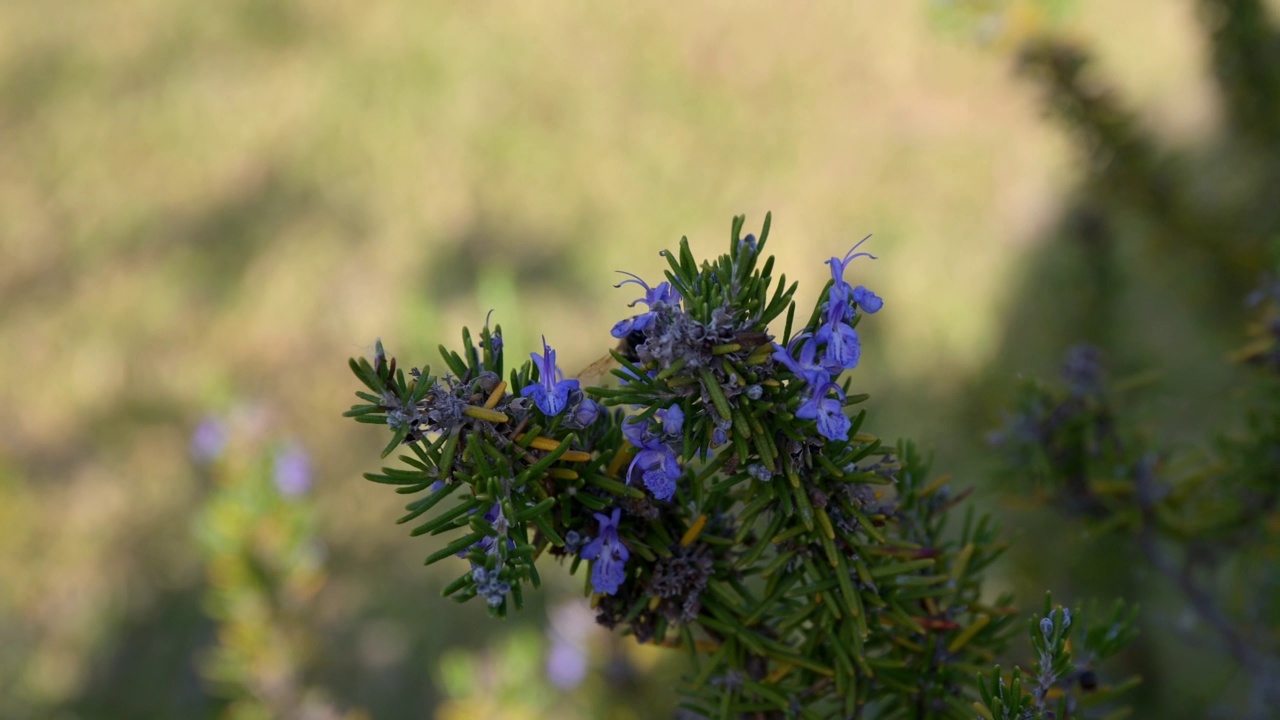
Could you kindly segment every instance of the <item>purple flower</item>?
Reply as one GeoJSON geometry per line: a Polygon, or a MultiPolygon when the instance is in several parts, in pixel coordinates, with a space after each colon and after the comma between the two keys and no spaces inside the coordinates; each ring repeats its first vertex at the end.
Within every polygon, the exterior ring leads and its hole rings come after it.
{"type": "Polygon", "coordinates": [[[859,257],[868,257],[874,260],[875,256],[868,253],[858,253],[854,251],[872,236],[868,235],[856,244],[843,259],[833,257],[826,262],[831,266],[833,284],[829,291],[828,300],[829,306],[843,314],[848,311],[850,301],[854,298],[855,290],[844,279],[844,271],[853,260],[859,257]]]}
{"type": "Polygon", "coordinates": [[[563,373],[556,367],[555,352],[547,344],[543,336],[544,353],[541,358],[537,353],[531,353],[531,357],[540,374],[540,381],[524,387],[521,391],[521,396],[532,396],[537,407],[547,416],[557,416],[567,405],[570,391],[579,390],[579,381],[575,379],[563,379],[563,373]]]}
{"type": "Polygon", "coordinates": [[[579,428],[584,428],[595,422],[599,415],[600,411],[600,406],[594,401],[589,398],[584,397],[576,406],[572,412],[570,425],[579,428]]]}
{"type": "Polygon", "coordinates": [[[775,344],[776,350],[773,357],[810,385],[813,393],[797,410],[796,416],[803,419],[816,419],[818,433],[829,439],[847,439],[851,422],[843,413],[843,394],[838,385],[831,381],[831,375],[826,367],[815,360],[817,342],[813,339],[798,335],[792,342],[793,347],[797,341],[803,341],[799,359],[793,359],[788,351],[775,344]],[[828,398],[828,391],[835,390],[840,399],[828,398]]]}
{"type": "MultiPolygon", "coordinates": [[[[495,528],[500,536],[506,536],[509,529],[509,523],[503,513],[500,503],[495,502],[485,513],[483,518],[495,528]]],[[[455,555],[460,558],[467,558],[473,549],[477,549],[489,555],[498,554],[498,537],[486,535],[455,555]]],[[[508,539],[508,547],[514,549],[515,545],[513,540],[508,539]]]]}
{"type": "Polygon", "coordinates": [[[225,422],[215,416],[206,416],[193,433],[190,439],[189,451],[193,459],[203,463],[211,462],[219,458],[225,449],[229,436],[228,428],[225,422]]]}
{"type": "Polygon", "coordinates": [[[305,450],[295,442],[277,453],[274,459],[273,476],[274,483],[281,494],[286,497],[297,497],[307,492],[312,484],[311,466],[309,457],[305,450]]]}
{"type": "MultiPolygon", "coordinates": [[[[506,537],[509,530],[509,524],[503,513],[500,503],[495,503],[483,517],[497,530],[499,536],[506,537]]],[[[486,535],[478,541],[477,546],[488,554],[492,555],[497,553],[498,543],[498,537],[486,535]]],[[[510,547],[514,547],[514,541],[508,540],[510,547]]]]}
{"type": "Polygon", "coordinates": [[[630,443],[641,450],[632,461],[628,469],[626,482],[629,484],[638,475],[656,499],[666,501],[674,495],[677,481],[682,473],[677,457],[669,446],[650,432],[648,423],[629,417],[623,425],[623,433],[630,443]]]}
{"type": "Polygon", "coordinates": [[[829,299],[832,303],[838,300],[848,303],[852,289],[843,279],[843,275],[846,268],[853,260],[859,257],[869,257],[873,260],[877,258],[869,253],[855,253],[857,249],[872,236],[868,235],[856,244],[842,260],[834,257],[826,261],[831,267],[832,277],[834,282],[829,299]]]}
{"type": "Polygon", "coordinates": [[[727,443],[729,439],[726,430],[720,427],[718,427],[712,432],[711,447],[718,447],[727,443]]]}
{"type": "Polygon", "coordinates": [[[819,434],[831,440],[847,440],[852,421],[843,413],[843,393],[838,385],[830,382],[822,386],[815,386],[813,395],[796,410],[796,417],[804,419],[816,419],[819,434]],[[834,389],[839,398],[830,398],[827,392],[834,389]]]}
{"type": "Polygon", "coordinates": [[[631,279],[625,280],[615,286],[619,288],[623,285],[634,282],[645,289],[645,296],[629,304],[629,308],[643,301],[650,309],[647,313],[617,322],[611,331],[612,336],[619,339],[627,337],[631,332],[642,332],[649,328],[656,319],[655,308],[659,305],[674,305],[680,303],[682,298],[679,292],[667,281],[663,281],[655,287],[651,288],[641,279],[633,274],[619,271],[623,274],[630,275],[631,279]]]}
{"type": "Polygon", "coordinates": [[[553,640],[546,662],[546,673],[551,683],[562,690],[570,690],[578,686],[586,677],[588,666],[586,653],[579,645],[563,640],[557,636],[553,640]]]}
{"type": "Polygon", "coordinates": [[[657,411],[656,415],[660,419],[663,431],[667,436],[680,436],[682,433],[682,429],[684,418],[684,414],[679,405],[674,405],[669,408],[657,411]]]}
{"type": "Polygon", "coordinates": [[[820,327],[815,336],[815,340],[825,345],[820,364],[834,375],[844,370],[852,369],[857,366],[860,356],[860,339],[855,329],[842,321],[835,321],[820,327]]]}
{"type": "Polygon", "coordinates": [[[596,512],[593,517],[600,523],[599,534],[582,550],[581,558],[595,561],[592,571],[591,582],[596,592],[614,596],[626,577],[625,564],[629,558],[629,552],[618,536],[618,526],[620,519],[620,509],[615,507],[610,517],[596,512]]]}
{"type": "Polygon", "coordinates": [[[852,290],[852,298],[859,308],[869,314],[873,314],[879,311],[883,306],[883,300],[872,291],[863,286],[859,285],[852,290]]]}
{"type": "Polygon", "coordinates": [[[798,377],[810,385],[817,386],[823,386],[831,381],[831,370],[823,361],[816,358],[817,350],[817,343],[805,333],[792,339],[787,348],[774,343],[775,351],[772,357],[776,361],[782,364],[798,377]],[[800,345],[800,354],[798,359],[792,357],[791,353],[796,345],[800,345]]]}

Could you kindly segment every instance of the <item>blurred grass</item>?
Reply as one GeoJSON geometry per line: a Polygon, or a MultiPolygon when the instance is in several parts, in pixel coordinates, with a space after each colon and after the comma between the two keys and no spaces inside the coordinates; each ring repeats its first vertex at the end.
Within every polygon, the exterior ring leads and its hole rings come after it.
{"type": "MultiPolygon", "coordinates": [[[[585,366],[611,344],[606,331],[633,297],[612,290],[615,268],[657,277],[661,250],[687,233],[700,253],[720,251],[732,214],[747,213],[750,228],[774,210],[774,253],[810,303],[827,269],[820,263],[871,231],[878,262],[858,266],[859,279],[887,298],[886,311],[865,327],[866,353],[857,383],[873,393],[879,431],[941,442],[952,461],[987,428],[956,429],[931,409],[995,360],[1022,268],[1076,176],[1066,142],[1039,118],[1033,90],[1012,80],[1005,57],[935,33],[923,3],[857,3],[797,8],[762,3],[596,8],[543,4],[385,2],[370,8],[330,1],[237,0],[213,4],[12,0],[0,6],[0,400],[9,409],[0,424],[0,716],[163,717],[208,705],[182,658],[210,632],[192,605],[201,576],[188,522],[205,492],[186,460],[187,436],[207,410],[256,413],[267,428],[294,435],[315,455],[331,580],[319,597],[329,660],[316,671],[344,701],[384,714],[433,705],[438,695],[423,670],[446,647],[504,631],[478,610],[438,602],[439,575],[418,568],[427,548],[393,525],[397,500],[360,483],[383,439],[339,418],[354,386],[342,364],[379,337],[407,362],[431,362],[435,346],[494,309],[516,360],[545,332],[567,368],[585,366]],[[148,667],[166,667],[185,692],[143,703],[148,667]],[[407,638],[391,672],[370,650],[389,628],[407,638]]],[[[1096,41],[1106,67],[1163,130],[1193,136],[1209,125],[1190,11],[1178,4],[1145,1],[1081,8],[1068,30],[1096,41]]]]}

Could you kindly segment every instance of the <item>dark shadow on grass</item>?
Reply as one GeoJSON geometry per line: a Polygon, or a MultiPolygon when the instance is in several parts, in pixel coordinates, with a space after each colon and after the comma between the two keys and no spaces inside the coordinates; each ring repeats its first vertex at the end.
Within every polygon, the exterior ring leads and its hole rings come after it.
{"type": "MultiPolygon", "coordinates": [[[[1067,198],[1065,211],[1021,271],[993,365],[960,384],[965,388],[941,406],[950,408],[937,441],[948,468],[982,484],[986,497],[1031,495],[1025,477],[989,482],[1000,462],[983,437],[998,426],[1021,378],[1055,379],[1065,349],[1082,342],[1101,347],[1114,378],[1156,370],[1162,376],[1141,401],[1125,404],[1158,447],[1177,454],[1193,450],[1238,425],[1247,372],[1226,363],[1227,353],[1245,343],[1246,295],[1261,282],[1271,248],[1280,236],[1280,111],[1280,36],[1255,1],[1233,3],[1201,2],[1229,15],[1205,23],[1226,123],[1217,136],[1191,147],[1172,147],[1143,126],[1115,92],[1091,73],[1087,54],[1077,46],[1055,41],[1036,42],[1021,58],[1022,65],[1046,90],[1050,112],[1076,139],[1087,168],[1085,181],[1067,198]]],[[[1197,718],[1232,708],[1230,662],[1202,632],[1183,622],[1173,588],[1156,576],[1120,533],[1104,541],[1083,537],[1079,520],[1064,521],[1054,507],[1005,509],[999,512],[1014,543],[1005,565],[1023,602],[1032,604],[1049,587],[1065,603],[1122,597],[1145,606],[1142,635],[1126,658],[1123,674],[1137,673],[1146,679],[1130,700],[1142,718],[1197,718]],[[1169,661],[1170,650],[1181,653],[1177,664],[1169,661]]],[[[1025,648],[1015,643],[1010,660],[1025,662],[1025,648]]]]}
{"type": "Polygon", "coordinates": [[[181,718],[196,720],[218,717],[225,703],[209,694],[197,671],[195,650],[214,643],[214,627],[200,609],[200,588],[189,588],[160,595],[146,609],[125,619],[113,629],[112,639],[92,662],[92,671],[84,688],[66,707],[77,716],[89,718],[127,718],[139,720],[181,718]]]}

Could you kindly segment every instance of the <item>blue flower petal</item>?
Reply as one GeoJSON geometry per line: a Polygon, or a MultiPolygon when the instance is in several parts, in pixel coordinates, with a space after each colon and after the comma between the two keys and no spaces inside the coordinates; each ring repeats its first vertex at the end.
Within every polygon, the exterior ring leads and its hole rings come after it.
{"type": "Polygon", "coordinates": [[[616,323],[611,330],[611,335],[615,338],[620,339],[625,338],[630,334],[636,318],[627,318],[616,323]]]}
{"type": "Polygon", "coordinates": [[[617,532],[621,509],[615,508],[610,517],[598,513],[593,515],[600,524],[599,534],[582,550],[581,558],[595,561],[592,571],[591,582],[596,592],[613,595],[625,580],[625,565],[629,557],[629,552],[618,536],[617,532]]]}
{"type": "Polygon", "coordinates": [[[679,405],[674,405],[662,412],[662,418],[661,416],[663,431],[669,435],[680,435],[682,432],[682,427],[684,419],[684,413],[679,405]]]}
{"type": "Polygon", "coordinates": [[[883,300],[872,291],[860,285],[853,289],[852,298],[859,308],[869,314],[873,314],[879,311],[883,306],[883,300]]]}
{"type": "Polygon", "coordinates": [[[570,392],[580,389],[577,379],[563,379],[563,374],[556,365],[556,352],[547,345],[543,337],[544,352],[541,356],[532,352],[531,357],[539,372],[539,381],[521,388],[521,396],[532,396],[536,405],[545,415],[552,416],[558,415],[568,403],[570,392]]]}
{"type": "Polygon", "coordinates": [[[860,339],[855,329],[843,322],[830,325],[824,325],[818,330],[815,339],[826,344],[821,364],[833,374],[856,367],[860,358],[860,339]]]}

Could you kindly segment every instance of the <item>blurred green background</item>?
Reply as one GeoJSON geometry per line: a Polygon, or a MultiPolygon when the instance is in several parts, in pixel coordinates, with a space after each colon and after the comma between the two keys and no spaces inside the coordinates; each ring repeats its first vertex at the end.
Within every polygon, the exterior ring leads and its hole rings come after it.
{"type": "MultiPolygon", "coordinates": [[[[1106,332],[1083,306],[1091,254],[1063,241],[1101,212],[1110,238],[1159,239],[1139,202],[1096,182],[1106,175],[1043,110],[1041,90],[1012,71],[1020,42],[1044,30],[1088,47],[1138,123],[1178,148],[1190,194],[1229,216],[1271,178],[1228,147],[1203,18],[1191,1],[1080,2],[1057,14],[1054,2],[920,2],[648,4],[340,2],[329,0],[228,0],[206,3],[9,0],[0,4],[0,369],[0,718],[205,718],[229,712],[226,698],[201,674],[201,658],[218,640],[196,520],[229,474],[293,443],[309,454],[315,489],[304,498],[325,570],[305,609],[309,649],[300,661],[301,685],[323,688],[332,707],[376,717],[642,717],[669,711],[678,665],[593,631],[573,642],[592,649],[586,683],[565,693],[540,683],[556,612],[572,627],[580,586],[552,569],[547,596],[505,625],[437,597],[454,568],[421,569],[432,541],[406,537],[397,496],[362,481],[386,438],[340,417],[357,385],[344,366],[379,338],[405,363],[424,364],[492,309],[518,359],[545,333],[569,372],[603,355],[633,293],[613,291],[617,268],[658,278],[661,250],[687,233],[697,253],[721,252],[732,214],[746,213],[750,229],[774,212],[771,248],[807,307],[821,288],[828,259],[870,232],[878,262],[857,264],[857,279],[886,298],[886,310],[862,326],[865,349],[855,386],[873,394],[868,430],[937,448],[938,468],[974,484],[1016,537],[1033,521],[995,502],[984,439],[1018,376],[1049,372],[1063,348],[1086,338],[1110,347],[1129,371],[1159,366],[1179,394],[1151,413],[1186,440],[1231,411],[1231,374],[1218,360],[1239,337],[1240,297],[1223,292],[1213,265],[1169,246],[1117,243],[1125,270],[1106,332]],[[210,416],[232,426],[238,460],[211,468],[191,461],[191,433],[210,416]]],[[[1050,580],[1069,598],[1080,574],[1125,574],[1089,561],[1089,546],[1070,540],[1017,553],[991,588],[1015,587],[1034,602],[1050,580]]],[[[1159,697],[1180,677],[1154,645],[1137,661],[1159,697]]]]}

